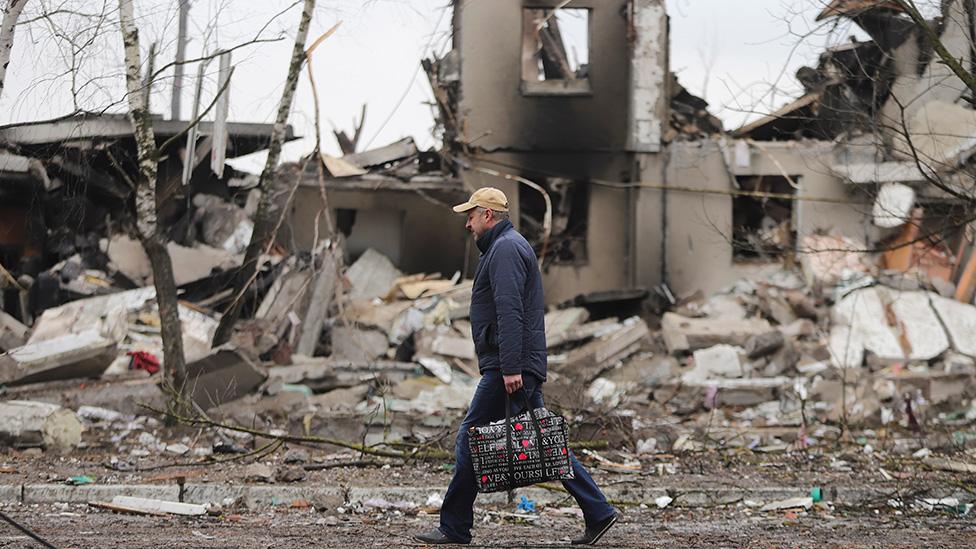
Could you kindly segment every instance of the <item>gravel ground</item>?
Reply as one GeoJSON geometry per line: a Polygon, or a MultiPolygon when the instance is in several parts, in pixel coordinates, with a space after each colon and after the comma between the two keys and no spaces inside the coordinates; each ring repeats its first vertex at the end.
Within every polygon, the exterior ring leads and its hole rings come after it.
{"type": "MultiPolygon", "coordinates": [[[[316,548],[421,546],[411,541],[411,534],[431,528],[436,522],[435,515],[369,514],[325,514],[310,510],[283,510],[191,519],[118,515],[77,505],[8,507],[4,510],[28,525],[59,548],[145,548],[174,547],[254,549],[261,548],[316,548]]],[[[877,514],[818,510],[795,517],[780,514],[753,514],[738,508],[689,510],[625,509],[622,519],[600,543],[607,547],[747,547],[770,548],[795,547],[840,547],[849,548],[886,547],[932,547],[963,548],[976,546],[976,522],[972,518],[933,513],[925,516],[898,516],[889,511],[877,514]]],[[[474,543],[490,547],[531,547],[564,546],[581,528],[579,519],[545,512],[529,525],[520,519],[514,522],[494,514],[479,511],[474,543]]],[[[9,527],[0,527],[0,548],[41,547],[9,527]]]]}

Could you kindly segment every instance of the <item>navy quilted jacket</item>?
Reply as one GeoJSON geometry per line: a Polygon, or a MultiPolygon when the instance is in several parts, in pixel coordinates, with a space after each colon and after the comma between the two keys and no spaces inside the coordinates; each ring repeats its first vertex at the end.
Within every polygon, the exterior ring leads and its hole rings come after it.
{"type": "Polygon", "coordinates": [[[544,320],[544,305],[542,284],[536,256],[531,246],[523,236],[515,230],[510,220],[503,220],[477,239],[477,245],[482,254],[476,269],[470,312],[472,331],[480,371],[499,370],[505,375],[531,374],[545,381],[547,359],[544,320]]]}

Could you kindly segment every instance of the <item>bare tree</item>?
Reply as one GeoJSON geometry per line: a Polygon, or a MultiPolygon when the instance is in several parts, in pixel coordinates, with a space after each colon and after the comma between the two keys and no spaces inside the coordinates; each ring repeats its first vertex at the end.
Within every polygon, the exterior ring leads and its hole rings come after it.
{"type": "Polygon", "coordinates": [[[141,61],[139,33],[135,24],[132,0],[119,0],[120,27],[124,49],[125,76],[130,118],[133,128],[137,148],[139,172],[135,179],[136,211],[136,224],[138,236],[150,260],[160,316],[166,377],[175,392],[180,392],[185,384],[185,358],[183,349],[182,326],[179,317],[178,302],[172,262],[167,249],[167,238],[157,218],[160,197],[157,192],[158,152],[146,95],[142,92],[141,61]]]}
{"type": "Polygon", "coordinates": [[[254,229],[242,265],[235,275],[233,287],[234,298],[222,317],[213,340],[215,346],[227,342],[240,315],[244,296],[248,288],[254,280],[261,255],[267,251],[269,239],[273,239],[277,218],[282,213],[276,211],[275,177],[281,150],[284,140],[287,120],[292,104],[302,65],[305,60],[305,44],[316,0],[305,0],[290,62],[286,81],[279,105],[276,119],[271,138],[267,159],[259,180],[261,199],[254,220],[254,229]]]}
{"type": "Polygon", "coordinates": [[[7,68],[10,62],[11,53],[14,42],[14,36],[17,23],[20,16],[28,0],[6,0],[3,10],[3,17],[0,23],[0,95],[2,97],[7,68]]]}

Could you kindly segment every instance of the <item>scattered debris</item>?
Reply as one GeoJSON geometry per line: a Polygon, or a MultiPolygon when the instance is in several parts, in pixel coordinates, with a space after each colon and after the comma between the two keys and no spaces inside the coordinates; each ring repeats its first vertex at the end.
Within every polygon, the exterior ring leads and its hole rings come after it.
{"type": "Polygon", "coordinates": [[[186,503],[145,498],[125,496],[115,496],[112,500],[111,504],[120,510],[129,510],[138,512],[154,514],[154,513],[180,515],[183,516],[198,516],[206,514],[206,506],[186,503]]]}
{"type": "Polygon", "coordinates": [[[83,426],[74,412],[51,403],[12,400],[0,403],[0,446],[12,446],[18,448],[40,447],[57,451],[67,451],[80,445],[83,426]]]}

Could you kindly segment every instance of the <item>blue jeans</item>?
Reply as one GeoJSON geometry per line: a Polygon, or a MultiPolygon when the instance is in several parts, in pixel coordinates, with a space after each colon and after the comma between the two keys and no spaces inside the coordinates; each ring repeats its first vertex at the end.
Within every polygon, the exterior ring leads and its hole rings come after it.
{"type": "MultiPolygon", "coordinates": [[[[440,514],[440,532],[458,542],[467,543],[471,542],[471,529],[473,525],[473,505],[477,495],[477,487],[470,454],[468,429],[472,426],[485,424],[505,418],[505,390],[501,372],[497,370],[484,371],[467,413],[460,427],[455,444],[456,463],[453,477],[446,493],[440,514]]],[[[570,458],[575,478],[561,482],[583,511],[587,527],[597,524],[613,515],[615,511],[593,480],[570,451],[570,458]]],[[[541,384],[537,378],[529,374],[523,374],[524,389],[533,408],[544,407],[541,384]]],[[[522,413],[521,396],[511,400],[512,414],[522,413]]]]}

